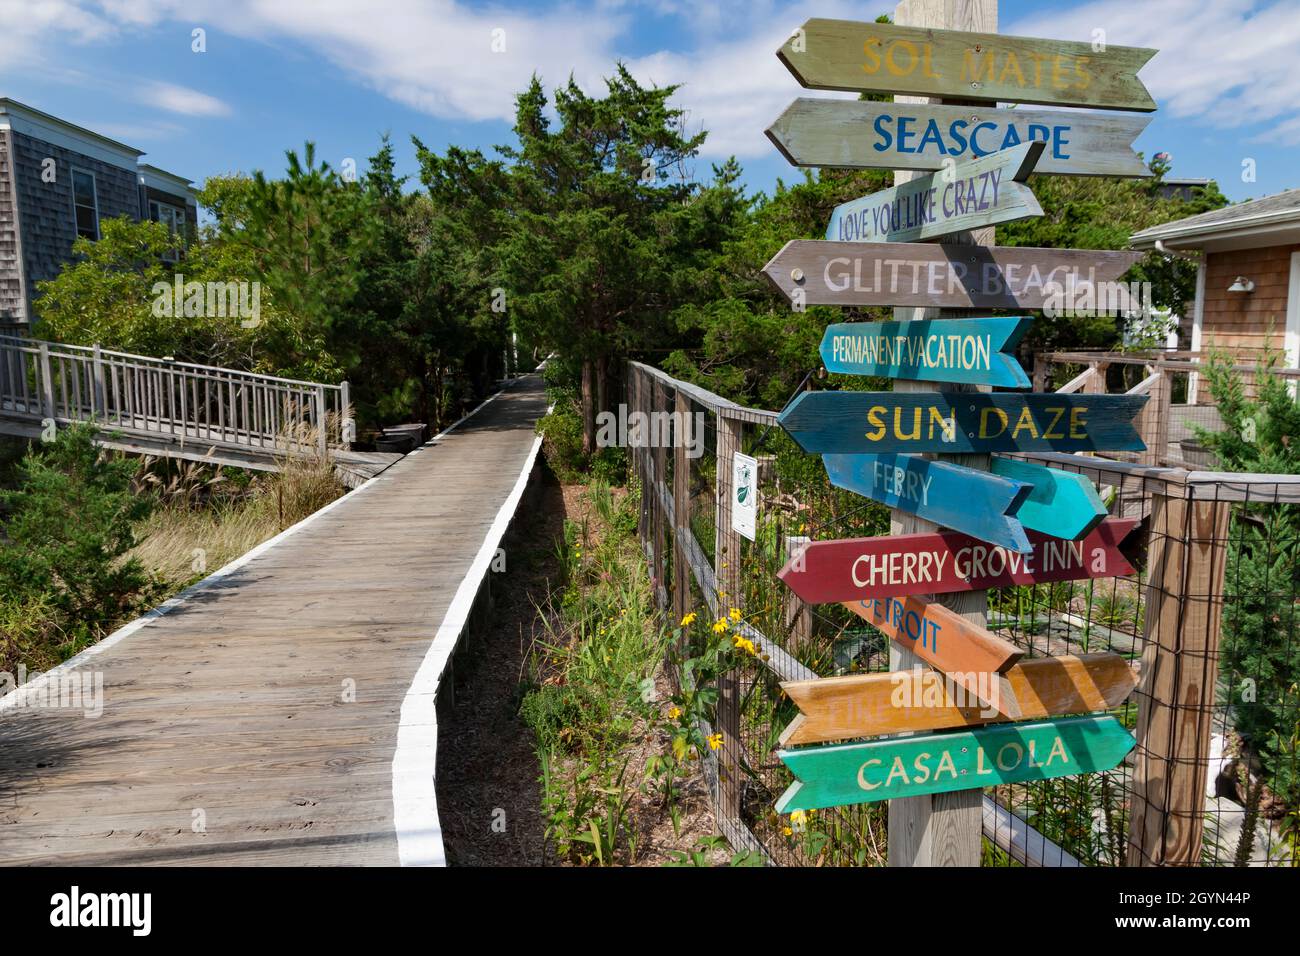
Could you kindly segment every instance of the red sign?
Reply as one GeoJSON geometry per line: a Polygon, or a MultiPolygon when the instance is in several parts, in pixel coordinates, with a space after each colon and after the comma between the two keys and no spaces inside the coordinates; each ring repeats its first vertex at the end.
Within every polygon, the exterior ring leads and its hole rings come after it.
{"type": "Polygon", "coordinates": [[[1131,575],[1136,572],[1117,547],[1138,522],[1135,518],[1107,518],[1079,542],[1051,537],[1032,531],[1028,533],[1033,552],[1022,554],[957,532],[929,533],[813,542],[794,554],[778,575],[801,599],[813,605],[917,594],[947,593],[1060,581],[1131,575]]]}

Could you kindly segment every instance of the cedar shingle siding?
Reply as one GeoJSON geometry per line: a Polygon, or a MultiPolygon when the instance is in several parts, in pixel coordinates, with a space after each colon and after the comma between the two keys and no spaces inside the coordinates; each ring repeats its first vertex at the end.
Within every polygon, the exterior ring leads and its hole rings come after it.
{"type": "Polygon", "coordinates": [[[13,194],[13,173],[8,130],[0,130],[0,325],[25,314],[19,265],[17,236],[15,230],[15,208],[13,194]]]}
{"type": "Polygon", "coordinates": [[[19,186],[19,211],[22,228],[21,235],[29,304],[37,295],[36,283],[56,276],[72,257],[72,245],[77,235],[72,192],[72,171],[74,167],[94,174],[99,222],[124,215],[134,220],[140,219],[139,196],[135,170],[114,165],[13,131],[11,152],[19,186]],[[55,182],[42,181],[42,163],[48,157],[55,159],[55,182]]]}

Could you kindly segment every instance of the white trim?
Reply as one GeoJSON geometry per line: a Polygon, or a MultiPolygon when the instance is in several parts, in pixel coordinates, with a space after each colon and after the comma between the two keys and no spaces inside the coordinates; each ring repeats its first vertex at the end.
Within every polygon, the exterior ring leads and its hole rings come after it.
{"type": "Polygon", "coordinates": [[[1285,347],[1287,368],[1300,368],[1300,252],[1292,252],[1290,258],[1290,266],[1286,312],[1285,347]]]}
{"type": "Polygon", "coordinates": [[[139,159],[143,152],[85,129],[9,100],[0,100],[0,127],[59,148],[67,149],[134,173],[139,159]]]}
{"type": "MultiPolygon", "coordinates": [[[[259,556],[300,531],[319,518],[354,497],[385,476],[382,472],[326,505],[322,508],[228,563],[214,573],[183,590],[157,607],[152,609],[66,661],[45,672],[37,679],[29,682],[23,687],[38,687],[64,672],[82,666],[159,618],[169,613],[188,600],[206,591],[259,556]]],[[[0,712],[16,705],[16,690],[0,699],[0,712]]]]}
{"type": "MultiPolygon", "coordinates": [[[[514,486],[502,504],[477,553],[458,588],[402,702],[396,747],[392,763],[393,820],[400,866],[446,866],[446,858],[436,800],[437,698],[442,677],[468,620],[483,579],[518,506],[531,475],[543,438],[537,435],[514,486]]],[[[504,388],[430,441],[425,447],[437,442],[501,394],[504,388]]]]}
{"type": "MultiPolygon", "coordinates": [[[[1200,353],[1203,331],[1207,254],[1203,252],[1198,263],[1193,309],[1193,320],[1190,346],[1191,352],[1200,353]]],[[[1199,381],[1199,373],[1190,373],[1189,378],[1187,404],[1196,404],[1199,381]]]]}

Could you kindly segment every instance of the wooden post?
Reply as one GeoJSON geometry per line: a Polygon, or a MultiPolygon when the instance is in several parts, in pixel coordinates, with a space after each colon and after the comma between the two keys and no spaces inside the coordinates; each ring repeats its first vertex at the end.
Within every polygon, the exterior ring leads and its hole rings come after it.
{"type": "MultiPolygon", "coordinates": [[[[810,606],[790,590],[786,588],[783,622],[786,633],[786,648],[795,655],[802,649],[806,647],[812,636],[812,611],[810,606]]],[[[785,558],[788,562],[796,552],[812,540],[807,536],[796,535],[785,537],[785,558]]]]}
{"type": "Polygon", "coordinates": [[[1159,368],[1160,376],[1150,391],[1146,412],[1148,416],[1143,423],[1148,426],[1141,433],[1147,449],[1142,458],[1143,462],[1158,467],[1168,455],[1169,425],[1171,410],[1172,381],[1169,372],[1159,368]]]}
{"type": "Polygon", "coordinates": [[[48,344],[42,341],[39,346],[39,373],[41,381],[43,404],[45,416],[51,420],[55,419],[55,403],[50,354],[48,344]]]}
{"type": "MultiPolygon", "coordinates": [[[[317,386],[315,393],[316,421],[318,431],[317,438],[318,453],[323,461],[327,457],[328,439],[328,431],[326,405],[323,387],[317,386]]],[[[247,409],[245,405],[245,426],[250,428],[247,418],[247,409]]]]}
{"type": "MultiPolygon", "coordinates": [[[[982,846],[982,789],[968,790],[890,800],[888,810],[888,862],[890,866],[979,866],[982,846]]],[[[997,0],[903,0],[897,5],[894,22],[899,25],[995,33],[997,29],[997,0]]],[[[944,603],[976,624],[985,625],[987,617],[987,592],[981,591],[957,595],[944,603]]],[[[893,510],[892,532],[896,534],[935,529],[935,525],[900,510],[893,510]]],[[[916,655],[890,642],[890,668],[895,671],[924,666],[916,655]]],[[[944,243],[994,244],[994,230],[989,228],[944,237],[944,243]]],[[[924,391],[953,390],[955,386],[899,380],[894,383],[896,391],[924,391]]],[[[895,319],[907,320],[937,317],[939,310],[902,308],[894,310],[895,319]]],[[[968,466],[988,469],[988,455],[942,456],[968,466]]],[[[895,185],[911,180],[913,173],[895,170],[895,185]]],[[[897,102],[940,102],[929,98],[896,97],[897,102]]],[[[962,315],[959,311],[943,314],[962,315]]]]}
{"type": "MultiPolygon", "coordinates": [[[[350,395],[350,385],[349,381],[343,381],[340,386],[340,407],[339,411],[340,421],[340,438],[342,450],[350,450],[351,444],[349,437],[349,423],[353,422],[352,428],[355,427],[351,408],[350,395]]],[[[271,425],[272,431],[275,425],[271,425]]]]}
{"type": "Polygon", "coordinates": [[[675,397],[675,409],[678,426],[674,432],[673,498],[674,508],[672,536],[673,572],[673,605],[674,623],[679,622],[690,610],[690,588],[691,574],[688,557],[680,541],[681,535],[690,533],[690,460],[687,454],[687,433],[691,409],[690,399],[678,390],[675,397]]]}
{"type": "Polygon", "coordinates": [[[92,374],[93,380],[93,417],[103,416],[106,420],[106,394],[103,364],[100,345],[96,343],[93,347],[92,374]]]}
{"type": "Polygon", "coordinates": [[[1153,499],[1142,662],[1127,851],[1128,866],[1198,865],[1200,861],[1212,714],[1214,709],[1231,505],[1225,502],[1190,500],[1180,495],[1191,491],[1177,486],[1178,497],[1158,492],[1153,499]]]}
{"type": "Polygon", "coordinates": [[[1085,394],[1107,394],[1106,374],[1110,364],[1105,362],[1091,362],[1089,368],[1092,374],[1085,382],[1081,390],[1085,394]]]}
{"type": "MultiPolygon", "coordinates": [[[[667,487],[666,462],[666,450],[656,432],[653,451],[654,480],[653,485],[653,529],[652,540],[653,584],[657,605],[661,611],[667,611],[664,542],[667,529],[666,513],[659,492],[667,487]]],[[[652,400],[652,411],[667,411],[667,390],[656,378],[651,389],[652,400]]]]}
{"type": "Polygon", "coordinates": [[[1032,392],[1046,392],[1050,368],[1050,363],[1046,357],[1046,353],[1040,352],[1035,354],[1032,378],[1032,392]]]}
{"type": "MultiPolygon", "coordinates": [[[[718,593],[719,615],[726,614],[732,607],[744,610],[744,597],[741,572],[741,535],[732,529],[733,472],[734,456],[740,449],[744,426],[741,421],[718,414],[716,418],[716,524],[714,548],[714,564],[718,593]]],[[[723,818],[740,819],[740,761],[741,757],[739,673],[734,671],[720,677],[716,728],[723,736],[723,745],[719,755],[719,805],[716,810],[723,818]]]]}

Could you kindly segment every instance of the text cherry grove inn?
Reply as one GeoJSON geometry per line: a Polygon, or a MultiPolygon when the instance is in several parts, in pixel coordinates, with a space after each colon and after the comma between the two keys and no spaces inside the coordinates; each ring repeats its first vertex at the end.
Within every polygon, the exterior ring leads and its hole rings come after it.
{"type": "Polygon", "coordinates": [[[951,551],[940,549],[906,552],[862,553],[851,563],[850,573],[853,584],[860,588],[894,587],[900,585],[938,585],[944,578],[950,559],[952,573],[966,581],[1000,577],[1005,574],[1016,576],[1046,574],[1083,568],[1086,562],[1094,575],[1107,575],[1107,549],[1093,546],[1091,556],[1085,552],[1086,540],[1074,541],[1047,538],[1039,541],[1030,552],[1018,553],[1002,546],[974,544],[951,551]]]}

